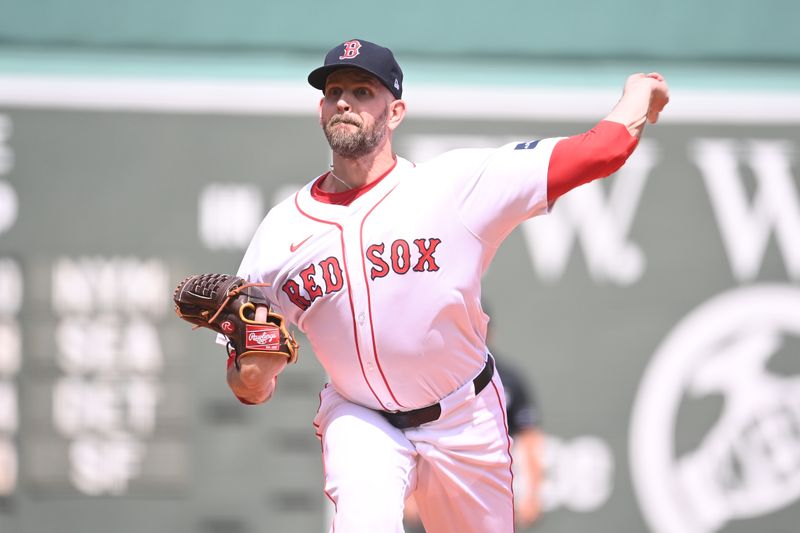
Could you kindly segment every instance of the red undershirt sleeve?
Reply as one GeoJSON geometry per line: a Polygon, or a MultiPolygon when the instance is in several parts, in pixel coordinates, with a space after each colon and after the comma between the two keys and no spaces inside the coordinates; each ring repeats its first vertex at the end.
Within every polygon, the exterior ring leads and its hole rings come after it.
{"type": "Polygon", "coordinates": [[[547,188],[548,204],[552,205],[560,196],[578,186],[609,175],[619,169],[633,152],[638,143],[638,139],[632,135],[624,125],[619,123],[603,120],[587,132],[560,140],[554,147],[548,166],[547,188]]]}

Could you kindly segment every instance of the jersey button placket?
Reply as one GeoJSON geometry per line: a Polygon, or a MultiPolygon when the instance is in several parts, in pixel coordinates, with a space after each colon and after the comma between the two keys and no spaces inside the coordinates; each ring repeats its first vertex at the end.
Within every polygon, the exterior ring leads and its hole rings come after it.
{"type": "MultiPolygon", "coordinates": [[[[391,396],[382,378],[376,361],[372,343],[372,332],[369,316],[367,286],[363,276],[364,260],[363,253],[359,246],[350,245],[347,250],[347,263],[352,266],[350,281],[353,307],[353,317],[357,325],[358,337],[358,345],[366,378],[369,384],[384,406],[387,406],[387,401],[391,401],[391,396]]],[[[345,227],[344,232],[345,241],[349,243],[360,243],[360,222],[345,227]]]]}
{"type": "Polygon", "coordinates": [[[364,311],[359,311],[356,316],[356,320],[358,325],[359,335],[359,344],[365,368],[369,375],[370,380],[380,381],[377,365],[374,358],[373,348],[371,340],[372,336],[370,325],[367,319],[367,313],[364,311]]]}

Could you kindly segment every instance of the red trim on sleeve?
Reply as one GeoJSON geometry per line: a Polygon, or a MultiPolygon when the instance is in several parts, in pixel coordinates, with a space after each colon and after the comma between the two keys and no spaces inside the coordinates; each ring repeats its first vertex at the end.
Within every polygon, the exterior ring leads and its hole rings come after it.
{"type": "Polygon", "coordinates": [[[604,120],[587,132],[560,140],[555,146],[551,155],[548,171],[548,203],[552,204],[555,200],[573,188],[599,178],[606,177],[618,170],[632,153],[637,145],[639,139],[634,137],[623,124],[604,120]]]}

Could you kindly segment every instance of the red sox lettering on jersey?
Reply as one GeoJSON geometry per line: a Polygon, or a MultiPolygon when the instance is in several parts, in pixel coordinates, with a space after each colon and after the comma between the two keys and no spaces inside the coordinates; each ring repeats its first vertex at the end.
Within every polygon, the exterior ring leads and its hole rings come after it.
{"type": "MultiPolygon", "coordinates": [[[[434,254],[442,239],[432,238],[413,239],[414,251],[406,239],[395,239],[388,249],[384,243],[368,245],[365,258],[371,263],[370,279],[384,278],[391,272],[402,276],[410,272],[434,272],[440,270],[434,254]]],[[[312,263],[302,270],[297,277],[286,281],[281,288],[291,302],[302,310],[306,310],[317,298],[337,292],[342,289],[344,276],[340,260],[335,257],[329,257],[317,263],[312,263]]]]}
{"type": "MultiPolygon", "coordinates": [[[[405,274],[409,271],[412,261],[412,254],[410,246],[406,240],[398,239],[391,244],[390,251],[390,264],[384,259],[385,243],[373,244],[367,248],[367,258],[373,266],[370,272],[371,279],[382,278],[388,275],[391,269],[395,274],[405,274]]],[[[421,238],[412,240],[418,253],[416,263],[413,268],[413,272],[434,272],[440,270],[434,256],[437,246],[441,243],[441,239],[434,238],[426,239],[421,238]]]]}

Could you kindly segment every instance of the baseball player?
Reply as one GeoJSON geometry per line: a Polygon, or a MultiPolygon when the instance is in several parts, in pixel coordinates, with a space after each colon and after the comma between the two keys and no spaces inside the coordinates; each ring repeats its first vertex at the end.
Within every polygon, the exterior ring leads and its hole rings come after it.
{"type": "MultiPolygon", "coordinates": [[[[559,196],[579,185],[615,172],[633,151],[647,121],[655,122],[668,100],[667,84],[658,73],[629,76],[620,100],[607,117],[586,133],[569,138],[525,139],[494,149],[456,149],[419,166],[393,153],[392,136],[406,115],[402,71],[390,50],[358,38],[335,46],[307,81],[321,92],[319,121],[332,150],[332,167],[267,214],[242,260],[239,275],[251,282],[272,284],[264,289],[274,310],[305,333],[330,380],[322,390],[314,425],[322,446],[325,492],[336,508],[331,532],[402,532],[403,501],[415,492],[421,518],[428,532],[512,532],[514,527],[511,458],[503,388],[485,341],[488,318],[482,310],[480,280],[501,242],[522,221],[548,211],[559,196]]],[[[271,398],[287,357],[250,357],[228,368],[228,383],[235,395],[245,403],[261,403],[271,398]]],[[[491,107],[491,100],[474,103],[491,107]]]]}

